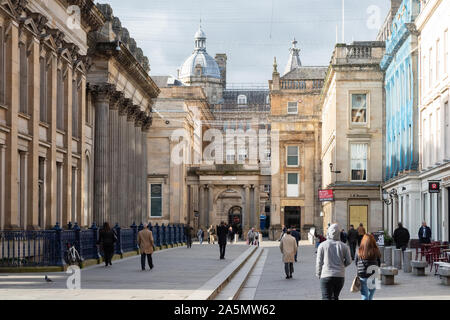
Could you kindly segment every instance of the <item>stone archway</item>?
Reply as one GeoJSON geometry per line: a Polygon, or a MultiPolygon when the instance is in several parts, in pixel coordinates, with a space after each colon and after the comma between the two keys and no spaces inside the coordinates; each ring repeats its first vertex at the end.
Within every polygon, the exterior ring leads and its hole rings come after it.
{"type": "Polygon", "coordinates": [[[228,222],[229,218],[229,211],[233,208],[241,208],[240,215],[240,221],[242,221],[242,210],[244,203],[243,197],[241,192],[233,188],[226,188],[220,191],[215,198],[214,201],[216,224],[220,223],[222,221],[228,222]]]}

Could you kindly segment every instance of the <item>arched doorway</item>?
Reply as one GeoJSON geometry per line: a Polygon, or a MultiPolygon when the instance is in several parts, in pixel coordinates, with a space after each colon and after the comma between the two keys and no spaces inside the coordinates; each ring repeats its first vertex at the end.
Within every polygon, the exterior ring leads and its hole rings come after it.
{"type": "Polygon", "coordinates": [[[241,238],[242,236],[242,207],[238,206],[234,206],[229,209],[228,214],[228,224],[232,226],[234,232],[238,234],[241,238]]]}

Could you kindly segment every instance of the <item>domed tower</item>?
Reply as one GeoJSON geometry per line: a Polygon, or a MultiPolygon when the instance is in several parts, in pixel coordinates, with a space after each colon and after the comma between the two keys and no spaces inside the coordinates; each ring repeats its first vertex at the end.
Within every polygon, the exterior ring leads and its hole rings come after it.
{"type": "Polygon", "coordinates": [[[206,35],[200,26],[194,37],[195,48],[191,56],[186,59],[179,71],[178,77],[186,86],[201,86],[204,90],[210,104],[216,104],[220,102],[222,98],[222,89],[223,91],[221,72],[216,60],[209,55],[206,50],[206,35]]]}
{"type": "Polygon", "coordinates": [[[290,51],[289,59],[284,72],[284,75],[295,69],[296,69],[302,66],[301,61],[299,55],[300,50],[297,46],[298,41],[294,38],[292,42],[292,46],[289,51],[290,51]]]}

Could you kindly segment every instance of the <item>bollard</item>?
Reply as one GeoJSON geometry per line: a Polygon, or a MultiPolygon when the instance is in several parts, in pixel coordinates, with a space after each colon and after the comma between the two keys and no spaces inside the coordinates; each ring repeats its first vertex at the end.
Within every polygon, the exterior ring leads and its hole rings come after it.
{"type": "Polygon", "coordinates": [[[393,260],[393,266],[398,269],[401,270],[402,268],[402,249],[394,249],[393,260]]]}
{"type": "Polygon", "coordinates": [[[381,263],[385,263],[384,259],[384,255],[385,247],[383,246],[379,246],[380,254],[381,252],[381,258],[380,256],[381,263]]]}
{"type": "Polygon", "coordinates": [[[412,271],[411,260],[412,262],[412,250],[405,250],[403,253],[403,271],[406,273],[411,273],[412,271]]]}
{"type": "Polygon", "coordinates": [[[393,247],[385,247],[384,254],[385,265],[389,267],[390,266],[392,266],[392,257],[393,247]]]}

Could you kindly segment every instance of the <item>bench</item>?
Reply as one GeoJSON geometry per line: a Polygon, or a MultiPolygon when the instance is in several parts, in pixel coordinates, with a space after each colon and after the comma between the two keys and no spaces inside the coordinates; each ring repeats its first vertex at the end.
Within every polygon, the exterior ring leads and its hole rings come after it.
{"type": "Polygon", "coordinates": [[[448,265],[441,265],[438,270],[438,274],[439,274],[442,280],[442,283],[445,285],[450,286],[450,266],[448,265]]]}
{"type": "Polygon", "coordinates": [[[426,268],[428,264],[426,261],[412,260],[411,263],[412,270],[414,275],[419,276],[425,276],[425,268],[426,268]]]}
{"type": "Polygon", "coordinates": [[[382,284],[387,285],[393,285],[395,284],[394,279],[395,276],[398,275],[398,269],[394,267],[381,267],[380,270],[382,282],[382,284]]]}

